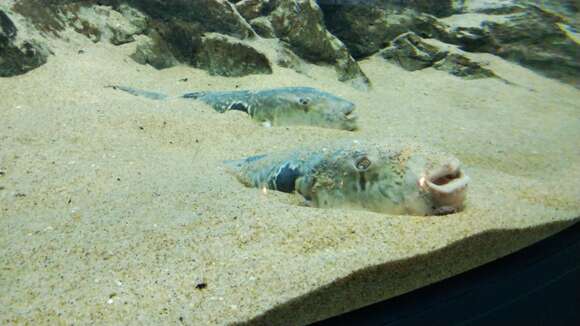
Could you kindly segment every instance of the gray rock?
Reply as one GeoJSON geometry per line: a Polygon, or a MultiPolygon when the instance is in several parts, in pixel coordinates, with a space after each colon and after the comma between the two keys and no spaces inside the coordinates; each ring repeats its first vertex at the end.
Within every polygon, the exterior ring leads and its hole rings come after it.
{"type": "MultiPolygon", "coordinates": [[[[112,43],[119,44],[129,42],[141,33],[152,34],[154,30],[160,38],[164,40],[166,49],[179,61],[185,63],[193,63],[192,49],[198,47],[202,35],[207,32],[217,32],[242,39],[252,37],[256,35],[251,27],[237,11],[232,3],[223,0],[169,1],[147,0],[128,0],[124,1],[112,0],[52,0],[48,2],[37,0],[18,0],[14,7],[43,33],[58,36],[60,32],[70,26],[95,41],[103,39],[110,39],[112,43]],[[115,23],[108,25],[114,29],[107,29],[102,26],[103,19],[92,13],[83,15],[84,8],[102,7],[109,6],[124,19],[128,24],[123,23],[120,27],[115,23]]],[[[167,66],[156,59],[154,66],[167,66]]],[[[145,55],[141,56],[148,61],[154,56],[145,55]]],[[[157,51],[141,51],[153,53],[157,51]]]]}
{"type": "MultiPolygon", "coordinates": [[[[534,5],[538,5],[538,0],[455,0],[453,6],[454,13],[475,13],[498,14],[509,14],[523,11],[527,6],[534,5]]],[[[578,13],[580,10],[580,3],[576,0],[541,0],[541,9],[547,11],[572,19],[576,18],[578,13]]]]}
{"type": "Polygon", "coordinates": [[[17,32],[17,28],[16,27],[12,21],[4,11],[0,10],[0,36],[5,38],[8,40],[13,40],[16,36],[17,32]]]}
{"type": "Polygon", "coordinates": [[[147,17],[135,9],[123,4],[118,11],[111,11],[107,20],[107,28],[111,31],[110,42],[115,45],[119,45],[135,41],[135,35],[143,34],[147,28],[147,17]]]}
{"type": "Polygon", "coordinates": [[[542,1],[541,7],[534,0],[495,0],[411,1],[393,1],[386,0],[366,2],[356,5],[340,5],[335,1],[321,1],[328,29],[343,41],[357,59],[372,55],[400,34],[411,31],[422,37],[435,38],[441,41],[458,45],[464,50],[472,52],[488,52],[518,63],[554,78],[580,85],[580,41],[578,17],[580,6],[578,2],[573,0],[558,1],[554,0],[542,1]],[[447,18],[438,18],[429,14],[447,18]]]}
{"type": "Polygon", "coordinates": [[[260,17],[250,20],[250,24],[256,33],[260,36],[266,38],[275,38],[275,33],[273,29],[272,25],[270,21],[267,17],[260,17]]]}
{"type": "Polygon", "coordinates": [[[279,66],[291,69],[299,73],[306,74],[307,70],[305,64],[301,58],[300,58],[286,46],[283,45],[276,49],[276,62],[279,66]]]}
{"type": "Polygon", "coordinates": [[[303,1],[291,0],[276,0],[275,8],[270,14],[270,19],[277,37],[290,45],[293,51],[301,57],[313,63],[325,63],[333,65],[336,69],[340,81],[347,81],[359,88],[366,88],[370,83],[344,44],[327,30],[324,25],[322,12],[314,0],[303,1]]]}
{"type": "Polygon", "coordinates": [[[525,1],[517,0],[469,0],[471,1],[463,0],[456,0],[454,6],[454,10],[456,14],[463,13],[475,13],[498,14],[507,14],[517,12],[523,9],[521,5],[525,1]]]}
{"type": "Polygon", "coordinates": [[[130,23],[138,29],[143,31],[147,29],[148,23],[149,18],[141,12],[132,7],[125,4],[121,4],[117,9],[130,23]]]}
{"type": "Polygon", "coordinates": [[[140,35],[136,37],[137,41],[136,51],[130,56],[133,60],[141,64],[148,64],[157,69],[163,69],[175,66],[179,62],[173,55],[167,45],[156,32],[151,32],[149,36],[140,35]]]}
{"type": "Polygon", "coordinates": [[[409,31],[414,32],[424,37],[434,37],[440,34],[444,28],[434,16],[414,10],[412,6],[406,9],[399,6],[374,4],[363,4],[350,6],[325,6],[325,22],[331,32],[343,41],[351,52],[354,58],[359,59],[373,55],[398,36],[409,31]]]}
{"type": "Polygon", "coordinates": [[[23,74],[46,63],[50,52],[47,46],[39,41],[34,39],[20,39],[18,29],[12,20],[4,11],[0,10],[0,77],[8,77],[23,74]]]}
{"type": "Polygon", "coordinates": [[[220,33],[242,39],[255,36],[255,33],[247,22],[239,13],[233,4],[227,1],[219,0],[160,1],[158,0],[127,0],[126,3],[138,9],[151,17],[158,25],[163,24],[171,27],[177,24],[180,29],[185,24],[195,24],[201,26],[201,33],[212,32],[220,33]]]}
{"type": "Polygon", "coordinates": [[[464,50],[472,52],[488,52],[533,69],[549,77],[556,78],[580,86],[580,37],[571,26],[572,22],[563,16],[552,13],[533,5],[528,6],[522,6],[514,13],[499,15],[472,13],[451,16],[442,21],[450,26],[447,41],[461,46],[464,50]]]}
{"type": "Polygon", "coordinates": [[[17,0],[11,8],[12,11],[26,18],[34,27],[36,31],[43,35],[49,35],[58,37],[60,32],[66,28],[66,25],[59,13],[58,6],[56,5],[65,5],[70,1],[51,1],[49,4],[40,0],[17,0]]]}
{"type": "Polygon", "coordinates": [[[437,62],[441,60],[447,56],[447,51],[441,49],[435,46],[425,43],[423,39],[412,32],[409,32],[401,35],[392,41],[391,45],[378,53],[387,60],[397,64],[406,70],[413,71],[422,69],[433,66],[437,62]]]}
{"type": "Polygon", "coordinates": [[[438,70],[445,71],[455,76],[467,79],[496,78],[500,78],[491,70],[483,67],[481,63],[476,62],[463,55],[456,53],[452,53],[447,55],[444,59],[434,64],[434,68],[438,70]]]}
{"type": "Polygon", "coordinates": [[[361,5],[337,9],[334,11],[327,10],[325,14],[325,22],[331,32],[338,37],[347,45],[353,56],[358,59],[366,57],[375,53],[380,49],[384,47],[397,36],[410,30],[412,23],[412,17],[400,14],[389,14],[385,9],[372,6],[365,6],[361,5]]]}
{"type": "Polygon", "coordinates": [[[127,6],[122,6],[119,11],[115,10],[111,6],[88,5],[86,6],[64,6],[61,13],[64,23],[71,26],[78,32],[90,38],[95,42],[107,40],[116,46],[134,41],[136,35],[142,34],[146,31],[147,25],[147,20],[145,16],[136,10],[127,6]]]}
{"type": "Polygon", "coordinates": [[[368,7],[372,7],[384,9],[391,13],[402,13],[406,11],[411,11],[425,13],[437,16],[438,17],[445,17],[457,12],[457,8],[468,0],[383,0],[320,0],[319,2],[325,14],[345,10],[349,11],[355,8],[368,7]]]}
{"type": "Polygon", "coordinates": [[[274,0],[243,0],[237,2],[235,6],[238,11],[245,19],[249,21],[258,17],[265,16],[269,14],[272,10],[275,2],[274,0]]]}
{"type": "MultiPolygon", "coordinates": [[[[257,31],[259,35],[268,38],[277,38],[290,45],[291,50],[301,58],[311,63],[332,65],[336,69],[339,80],[349,82],[359,88],[368,88],[369,81],[343,43],[325,29],[321,10],[314,0],[249,0],[235,1],[213,0],[186,1],[130,0],[123,1],[111,0],[53,0],[43,5],[40,0],[17,0],[18,8],[40,31],[58,36],[61,31],[71,27],[95,41],[108,40],[118,45],[133,41],[142,33],[150,38],[139,37],[140,41],[132,58],[138,62],[149,64],[158,68],[172,67],[177,61],[210,70],[210,73],[236,77],[248,73],[271,73],[271,64],[264,56],[242,42],[233,42],[233,38],[243,40],[255,37],[257,31]],[[224,38],[212,39],[209,33],[216,33],[230,37],[226,42],[224,38]],[[207,52],[210,48],[221,52],[216,56],[207,52]]],[[[291,64],[294,70],[301,71],[298,65],[291,64]]],[[[281,59],[282,63],[291,61],[281,59]]]]}
{"type": "Polygon", "coordinates": [[[265,55],[243,41],[224,35],[216,33],[209,33],[202,37],[201,45],[195,56],[196,66],[206,70],[211,74],[231,77],[236,76],[243,76],[251,74],[272,74],[271,63],[265,55]]]}
{"type": "Polygon", "coordinates": [[[390,46],[380,51],[379,55],[391,62],[396,64],[409,71],[414,71],[432,67],[438,70],[445,71],[455,76],[467,79],[492,78],[500,78],[491,69],[484,68],[482,64],[472,60],[465,55],[459,49],[451,52],[436,45],[430,44],[423,39],[412,32],[408,32],[398,37],[392,42],[390,46]]]}
{"type": "Polygon", "coordinates": [[[17,13],[26,18],[36,29],[38,34],[54,36],[58,37],[65,29],[70,28],[96,42],[106,40],[116,45],[132,42],[135,35],[144,33],[147,27],[147,17],[136,10],[125,5],[119,6],[117,11],[110,6],[100,5],[101,1],[94,1],[94,5],[89,1],[55,0],[48,3],[43,3],[37,0],[17,0],[12,8],[17,13]]]}

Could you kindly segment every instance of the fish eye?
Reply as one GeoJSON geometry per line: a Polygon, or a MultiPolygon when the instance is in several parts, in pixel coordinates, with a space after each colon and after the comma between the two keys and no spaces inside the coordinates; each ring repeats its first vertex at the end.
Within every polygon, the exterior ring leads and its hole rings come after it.
{"type": "Polygon", "coordinates": [[[356,161],[355,166],[359,171],[366,171],[371,165],[371,161],[366,156],[360,158],[356,161]]]}
{"type": "Polygon", "coordinates": [[[309,104],[310,103],[310,99],[308,98],[300,98],[299,101],[300,104],[305,106],[309,104]]]}

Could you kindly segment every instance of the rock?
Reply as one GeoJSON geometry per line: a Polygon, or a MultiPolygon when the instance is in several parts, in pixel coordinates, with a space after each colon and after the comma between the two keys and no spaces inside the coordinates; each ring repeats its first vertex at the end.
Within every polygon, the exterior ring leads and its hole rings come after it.
{"type": "Polygon", "coordinates": [[[200,25],[203,29],[202,32],[215,32],[243,39],[255,36],[255,33],[247,22],[238,12],[233,4],[224,0],[190,0],[186,1],[182,0],[178,1],[140,0],[127,0],[126,3],[140,10],[149,16],[159,24],[164,24],[171,28],[174,24],[181,25],[184,23],[191,23],[200,25]]]}
{"type": "Polygon", "coordinates": [[[408,32],[398,37],[392,42],[390,46],[380,51],[379,55],[385,59],[400,66],[406,70],[410,71],[414,71],[432,67],[438,70],[445,71],[460,78],[471,79],[488,78],[492,77],[499,78],[494,72],[486,68],[480,63],[474,61],[467,57],[461,50],[453,49],[449,45],[450,51],[438,45],[428,43],[422,38],[412,32],[408,32]]]}
{"type": "Polygon", "coordinates": [[[444,59],[434,64],[434,68],[438,70],[445,71],[455,76],[467,79],[496,78],[499,78],[494,72],[489,69],[483,67],[481,63],[475,62],[463,55],[456,53],[452,53],[447,55],[444,59]]]}
{"type": "Polygon", "coordinates": [[[135,41],[134,35],[144,34],[147,27],[147,19],[143,14],[134,9],[127,6],[121,6],[122,12],[114,10],[112,7],[94,5],[92,6],[64,6],[62,12],[63,18],[63,22],[73,27],[78,32],[86,36],[95,42],[103,40],[107,40],[115,45],[119,45],[135,41]]]}
{"type": "Polygon", "coordinates": [[[457,8],[461,6],[466,0],[408,0],[404,1],[400,0],[365,0],[361,1],[357,0],[325,0],[319,1],[325,14],[338,11],[346,11],[357,10],[363,7],[371,7],[383,9],[390,13],[402,13],[412,11],[418,13],[425,13],[441,17],[448,16],[457,12],[457,8]]]}
{"type": "Polygon", "coordinates": [[[144,14],[136,9],[125,4],[121,4],[117,9],[130,23],[138,29],[143,31],[147,29],[148,25],[148,17],[144,14]]]}
{"type": "MultiPolygon", "coordinates": [[[[464,13],[469,13],[502,14],[509,14],[524,11],[529,5],[538,5],[538,0],[455,0],[453,6],[453,11],[455,14],[464,13]]],[[[580,10],[580,3],[576,0],[541,0],[541,6],[542,10],[561,15],[570,19],[575,19],[577,14],[580,10]]]]}
{"type": "Polygon", "coordinates": [[[44,2],[41,0],[19,0],[14,2],[13,6],[11,8],[14,12],[26,18],[41,35],[50,35],[58,37],[60,32],[61,32],[66,28],[66,24],[62,20],[62,18],[58,11],[57,5],[66,4],[65,0],[61,2],[56,1],[48,3],[44,2]]]}
{"type": "Polygon", "coordinates": [[[419,1],[375,1],[357,5],[337,5],[338,1],[323,1],[322,9],[325,13],[325,21],[330,31],[339,37],[349,48],[355,58],[359,59],[374,54],[400,34],[411,31],[422,37],[435,38],[441,41],[458,45],[464,50],[471,52],[488,52],[516,62],[558,79],[576,84],[580,78],[580,36],[577,32],[579,27],[577,16],[580,9],[577,1],[570,0],[560,1],[550,0],[542,1],[542,6],[537,6],[533,0],[485,0],[419,1]]]}
{"type": "Polygon", "coordinates": [[[361,4],[339,5],[333,1],[325,1],[321,7],[325,14],[325,22],[331,32],[339,37],[347,46],[355,58],[360,59],[375,53],[400,34],[411,31],[422,37],[436,38],[444,42],[460,45],[464,50],[472,52],[488,52],[537,70],[548,76],[575,83],[580,79],[580,35],[576,33],[579,27],[577,17],[580,5],[574,0],[557,1],[553,0],[542,1],[542,6],[537,6],[533,0],[485,0],[423,1],[379,1],[361,4]],[[434,16],[445,17],[441,19],[434,16]]]}
{"type": "Polygon", "coordinates": [[[364,5],[340,6],[325,6],[325,22],[331,32],[343,41],[356,59],[361,59],[374,54],[384,47],[391,41],[401,34],[411,31],[425,37],[433,37],[442,33],[445,27],[434,16],[411,9],[405,9],[398,7],[366,4],[364,5]]]}
{"type": "Polygon", "coordinates": [[[17,32],[17,28],[16,27],[12,21],[4,11],[0,10],[0,37],[2,37],[8,40],[13,40],[16,36],[17,32]]]}
{"type": "Polygon", "coordinates": [[[0,10],[0,77],[8,77],[23,74],[46,63],[49,55],[50,51],[46,45],[40,41],[35,39],[21,38],[19,34],[18,29],[11,18],[4,11],[0,10]]]}
{"type": "Polygon", "coordinates": [[[137,10],[126,5],[122,5],[117,11],[111,11],[107,23],[107,27],[111,32],[110,42],[115,45],[118,45],[134,41],[134,36],[144,33],[146,30],[148,25],[146,16],[137,10]]]}
{"type": "Polygon", "coordinates": [[[275,1],[269,0],[244,0],[236,2],[235,6],[237,10],[245,19],[249,21],[258,17],[268,15],[272,10],[275,1]]]}
{"type": "Polygon", "coordinates": [[[454,8],[455,13],[474,13],[497,14],[507,14],[516,12],[522,9],[521,4],[525,1],[517,0],[472,0],[470,1],[464,0],[455,1],[454,8]]]}
{"type": "Polygon", "coordinates": [[[133,41],[135,35],[143,33],[147,27],[147,20],[145,16],[136,10],[125,5],[119,6],[119,10],[114,10],[112,6],[99,5],[107,1],[94,1],[94,5],[89,1],[55,0],[48,3],[43,3],[37,0],[20,0],[15,2],[13,10],[26,18],[41,34],[54,36],[58,37],[61,32],[70,27],[77,32],[83,34],[94,42],[105,40],[117,45],[133,41]]]}
{"type": "Polygon", "coordinates": [[[60,32],[70,27],[94,41],[109,40],[114,44],[119,45],[139,39],[135,53],[130,56],[138,62],[149,64],[157,68],[166,68],[181,62],[207,69],[213,74],[237,76],[248,73],[271,73],[271,62],[278,62],[298,71],[304,71],[291,55],[278,55],[269,60],[262,54],[266,51],[258,51],[243,40],[255,37],[257,32],[264,38],[277,38],[289,45],[289,49],[299,57],[311,63],[332,65],[336,69],[339,80],[349,82],[360,89],[368,87],[369,81],[343,43],[325,28],[322,13],[314,0],[243,0],[239,1],[213,0],[186,1],[132,0],[52,0],[43,6],[40,0],[17,0],[18,8],[40,31],[58,36],[60,32]],[[209,49],[219,51],[220,55],[210,55],[209,49]],[[224,37],[216,37],[217,33],[224,37]]]}
{"type": "Polygon", "coordinates": [[[473,13],[454,15],[441,21],[449,25],[449,33],[447,37],[447,41],[461,46],[464,50],[472,52],[488,52],[533,69],[549,77],[556,78],[579,86],[580,80],[580,39],[570,26],[570,21],[564,17],[544,10],[534,5],[520,6],[518,10],[511,14],[496,15],[473,13]]]}
{"type": "Polygon", "coordinates": [[[255,33],[252,28],[236,10],[234,4],[223,0],[169,1],[147,0],[52,0],[48,2],[37,0],[17,0],[15,6],[22,15],[26,17],[43,33],[58,36],[61,31],[71,26],[96,42],[102,39],[110,39],[115,45],[129,42],[142,32],[153,38],[161,38],[166,44],[156,41],[141,41],[138,52],[133,56],[139,61],[146,61],[157,67],[165,67],[175,59],[188,64],[193,63],[192,50],[198,47],[203,34],[209,32],[217,32],[242,39],[254,37],[255,33]],[[169,59],[163,60],[154,53],[168,50],[172,55],[169,59]],[[112,10],[107,16],[94,12],[108,7],[112,10]]]}
{"type": "Polygon", "coordinates": [[[136,36],[137,44],[136,49],[134,53],[130,55],[133,60],[141,64],[148,64],[157,69],[162,69],[172,67],[179,63],[178,61],[173,55],[167,45],[156,32],[151,32],[149,36],[142,35],[136,36]]]}
{"type": "Polygon", "coordinates": [[[313,62],[325,62],[332,63],[336,60],[337,55],[332,44],[336,40],[324,27],[322,19],[322,14],[315,2],[311,1],[306,1],[300,2],[296,0],[280,0],[275,10],[271,13],[270,18],[276,34],[281,40],[287,42],[293,49],[298,54],[302,57],[313,62]]]}
{"type": "Polygon", "coordinates": [[[397,36],[410,30],[412,18],[406,15],[393,14],[391,15],[384,9],[372,6],[360,6],[341,7],[332,11],[327,9],[325,13],[325,22],[331,32],[342,40],[348,47],[355,59],[364,58],[375,53],[380,49],[384,47],[397,36]]]}
{"type": "Polygon", "coordinates": [[[299,73],[307,74],[306,66],[302,59],[301,59],[285,45],[281,45],[283,46],[278,47],[276,53],[277,57],[276,62],[279,66],[291,69],[299,73]]]}
{"type": "Polygon", "coordinates": [[[231,77],[238,76],[243,76],[251,74],[272,74],[271,63],[265,55],[243,41],[224,35],[216,33],[208,33],[202,37],[201,46],[195,55],[196,66],[206,70],[212,75],[218,75],[231,77]]]}
{"type": "Polygon", "coordinates": [[[293,51],[301,57],[313,63],[325,63],[333,65],[336,69],[339,81],[347,81],[359,88],[366,88],[370,83],[344,44],[326,29],[323,21],[322,12],[314,0],[277,0],[275,4],[275,9],[271,12],[269,17],[277,37],[281,40],[289,44],[293,51]]]}
{"type": "Polygon", "coordinates": [[[387,60],[397,64],[406,70],[413,71],[422,69],[433,66],[437,62],[441,60],[447,56],[447,51],[442,50],[435,46],[425,43],[423,39],[412,32],[408,32],[398,37],[392,41],[391,45],[378,53],[387,60]]]}
{"type": "Polygon", "coordinates": [[[256,33],[260,36],[266,38],[275,38],[275,33],[273,29],[272,25],[269,19],[265,17],[260,17],[250,20],[250,24],[256,33]]]}

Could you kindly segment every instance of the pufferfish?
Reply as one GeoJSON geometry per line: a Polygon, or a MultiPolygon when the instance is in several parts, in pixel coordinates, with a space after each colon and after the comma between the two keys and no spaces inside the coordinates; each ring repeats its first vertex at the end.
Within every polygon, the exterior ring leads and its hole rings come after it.
{"type": "Polygon", "coordinates": [[[107,87],[123,91],[133,95],[156,100],[184,99],[201,101],[211,106],[215,111],[222,113],[233,111],[241,111],[246,113],[255,121],[260,123],[264,126],[281,126],[304,125],[353,131],[357,129],[357,117],[355,113],[356,105],[349,100],[321,90],[309,87],[286,87],[256,90],[214,91],[192,92],[173,97],[162,93],[152,92],[124,86],[111,85],[107,87]]]}
{"type": "Polygon", "coordinates": [[[324,208],[340,208],[361,209],[380,213],[404,215],[443,215],[463,211],[469,178],[462,169],[460,161],[451,155],[414,144],[398,145],[356,141],[338,142],[307,149],[300,149],[275,154],[254,156],[241,160],[226,162],[241,183],[249,187],[273,190],[301,195],[309,206],[324,208]]]}

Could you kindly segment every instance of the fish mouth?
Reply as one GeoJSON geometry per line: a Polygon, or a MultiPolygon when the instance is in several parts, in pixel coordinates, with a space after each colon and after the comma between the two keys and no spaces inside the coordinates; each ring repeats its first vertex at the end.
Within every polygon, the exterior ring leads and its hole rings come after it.
{"type": "Polygon", "coordinates": [[[351,113],[343,122],[343,128],[349,131],[354,131],[358,130],[358,126],[357,122],[358,117],[356,115],[352,114],[351,113]]]}
{"type": "Polygon", "coordinates": [[[358,116],[354,113],[353,112],[353,111],[349,112],[344,115],[345,120],[349,121],[353,121],[357,120],[358,116]]]}
{"type": "Polygon", "coordinates": [[[349,117],[354,115],[355,107],[356,106],[352,103],[349,103],[349,105],[346,105],[342,107],[342,109],[344,116],[348,118],[349,117]]]}
{"type": "Polygon", "coordinates": [[[421,187],[425,190],[430,193],[435,203],[434,208],[436,214],[441,215],[457,212],[461,210],[466,196],[466,192],[470,179],[461,169],[459,161],[454,160],[427,174],[421,178],[419,182],[421,187]]]}
{"type": "Polygon", "coordinates": [[[347,108],[344,113],[343,118],[344,121],[347,125],[347,129],[351,131],[353,131],[357,129],[357,123],[358,117],[359,116],[354,113],[354,106],[347,108]]]}

